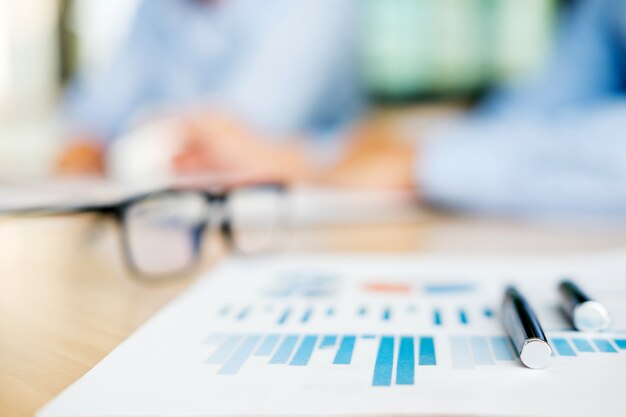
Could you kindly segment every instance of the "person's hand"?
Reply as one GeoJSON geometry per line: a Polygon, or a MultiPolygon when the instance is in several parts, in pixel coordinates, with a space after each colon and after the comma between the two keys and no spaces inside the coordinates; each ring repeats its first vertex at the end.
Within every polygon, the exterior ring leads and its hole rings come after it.
{"type": "Polygon", "coordinates": [[[417,150],[414,145],[395,137],[395,134],[387,130],[381,131],[371,126],[363,126],[354,137],[350,147],[341,161],[321,176],[320,180],[326,184],[356,188],[383,189],[415,189],[415,182],[413,176],[415,159],[417,150]]]}
{"type": "Polygon", "coordinates": [[[205,114],[187,118],[183,123],[183,142],[179,151],[172,159],[173,168],[178,174],[189,175],[206,174],[206,173],[237,177],[252,181],[278,181],[288,183],[306,181],[311,175],[312,171],[302,151],[297,145],[272,143],[231,119],[205,114]]]}
{"type": "Polygon", "coordinates": [[[413,168],[416,151],[415,147],[395,137],[393,132],[379,129],[370,125],[364,125],[355,136],[346,154],[338,163],[324,171],[320,171],[311,166],[303,152],[296,144],[284,145],[273,144],[230,119],[206,115],[199,117],[189,118],[184,124],[184,137],[182,149],[172,160],[175,171],[180,174],[201,174],[206,173],[230,175],[255,181],[280,181],[288,183],[319,183],[327,185],[360,188],[397,189],[414,189],[413,168]]]}
{"type": "Polygon", "coordinates": [[[105,150],[103,146],[99,141],[88,138],[79,138],[81,139],[72,140],[62,149],[61,154],[57,161],[56,168],[57,173],[62,175],[101,176],[105,174],[105,150]]]}

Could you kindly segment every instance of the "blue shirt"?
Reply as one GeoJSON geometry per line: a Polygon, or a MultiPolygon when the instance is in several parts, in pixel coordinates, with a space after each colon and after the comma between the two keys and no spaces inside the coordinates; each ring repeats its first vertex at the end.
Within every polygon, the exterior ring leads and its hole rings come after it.
{"type": "Polygon", "coordinates": [[[124,132],[138,114],[162,107],[177,107],[200,103],[215,105],[267,133],[281,135],[310,131],[323,134],[355,116],[362,104],[361,90],[356,73],[355,21],[354,4],[351,0],[225,0],[213,3],[194,0],[145,0],[140,7],[128,38],[111,63],[100,71],[77,80],[69,90],[63,108],[65,118],[73,130],[91,132],[109,140],[124,132]]]}
{"type": "Polygon", "coordinates": [[[416,164],[416,177],[424,197],[435,204],[453,209],[478,212],[521,213],[594,213],[626,215],[626,101],[624,96],[626,75],[626,0],[580,0],[566,20],[562,37],[546,70],[532,83],[494,97],[479,114],[455,126],[434,134],[426,141],[416,164]]]}

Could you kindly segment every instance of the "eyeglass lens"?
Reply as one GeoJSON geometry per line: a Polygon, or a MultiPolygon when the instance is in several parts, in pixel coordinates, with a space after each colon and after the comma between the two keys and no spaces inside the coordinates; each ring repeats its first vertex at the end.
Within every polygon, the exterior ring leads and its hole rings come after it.
{"type": "Polygon", "coordinates": [[[148,197],[137,202],[128,208],[125,218],[125,224],[127,247],[131,261],[136,269],[144,275],[162,276],[179,272],[188,268],[194,264],[199,252],[201,235],[209,212],[209,205],[202,196],[192,193],[174,193],[157,196],[148,197]]]}
{"type": "Polygon", "coordinates": [[[280,244],[287,221],[288,210],[286,197],[281,191],[271,187],[253,187],[234,190],[229,196],[226,211],[231,228],[233,243],[239,252],[250,254],[274,248],[280,244]]]}

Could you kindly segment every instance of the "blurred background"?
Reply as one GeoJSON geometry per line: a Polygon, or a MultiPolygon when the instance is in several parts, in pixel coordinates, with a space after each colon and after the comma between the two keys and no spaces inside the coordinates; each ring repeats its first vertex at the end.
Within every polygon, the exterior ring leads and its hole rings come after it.
{"type": "MultiPolygon", "coordinates": [[[[532,73],[547,55],[558,26],[557,22],[565,1],[561,0],[365,0],[360,2],[362,16],[359,37],[360,51],[359,64],[371,102],[386,109],[422,107],[434,102],[469,104],[495,85],[512,82],[532,73]]],[[[105,64],[116,50],[126,35],[140,0],[0,0],[0,177],[39,177],[51,173],[58,145],[58,123],[55,116],[55,109],[64,86],[78,71],[88,73],[105,64]]]]}

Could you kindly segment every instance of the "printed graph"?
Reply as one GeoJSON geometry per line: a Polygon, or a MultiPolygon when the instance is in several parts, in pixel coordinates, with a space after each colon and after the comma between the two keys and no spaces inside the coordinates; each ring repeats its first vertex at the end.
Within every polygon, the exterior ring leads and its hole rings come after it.
{"type": "Polygon", "coordinates": [[[480,319],[493,320],[496,315],[492,307],[484,307],[476,309],[472,309],[462,306],[451,309],[447,308],[419,306],[414,304],[407,304],[403,306],[373,306],[364,304],[353,308],[337,307],[331,304],[312,306],[303,309],[290,306],[277,306],[269,304],[265,306],[245,306],[223,305],[217,311],[217,316],[222,319],[228,319],[241,322],[246,320],[252,313],[265,316],[270,321],[279,326],[291,323],[305,324],[314,319],[318,319],[322,317],[331,318],[339,313],[357,318],[363,318],[385,322],[393,321],[399,313],[405,316],[427,316],[429,322],[438,327],[454,323],[464,326],[468,326],[474,321],[480,319]]]}
{"type": "MultiPolygon", "coordinates": [[[[355,350],[360,343],[376,343],[375,353],[370,359],[372,372],[371,385],[379,387],[395,385],[413,385],[419,368],[424,367],[435,368],[440,366],[440,352],[446,352],[452,369],[466,370],[518,361],[517,355],[509,339],[501,335],[476,336],[466,335],[435,336],[431,335],[365,335],[271,334],[233,334],[215,333],[206,340],[214,349],[205,362],[209,365],[217,365],[217,375],[237,375],[251,357],[265,358],[266,366],[284,365],[290,367],[307,367],[317,351],[333,351],[331,364],[345,367],[352,364],[355,350]]],[[[550,338],[555,356],[574,357],[581,355],[626,353],[626,338],[592,337],[582,337],[576,333],[571,336],[550,338]]]]}

